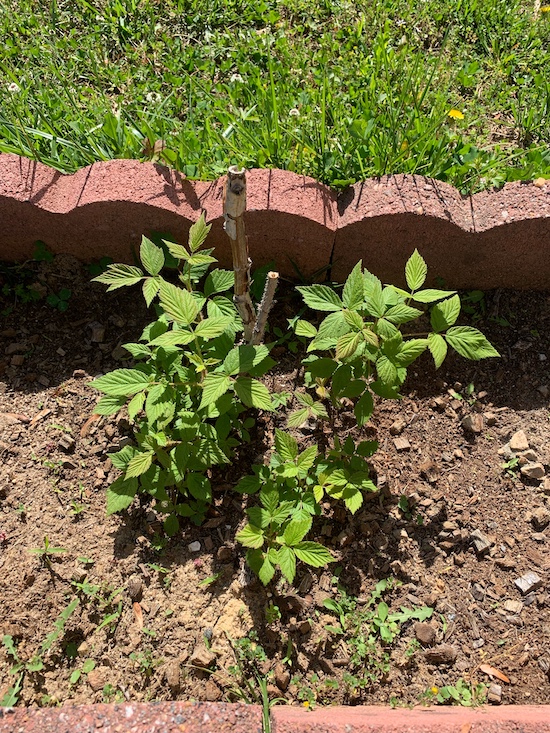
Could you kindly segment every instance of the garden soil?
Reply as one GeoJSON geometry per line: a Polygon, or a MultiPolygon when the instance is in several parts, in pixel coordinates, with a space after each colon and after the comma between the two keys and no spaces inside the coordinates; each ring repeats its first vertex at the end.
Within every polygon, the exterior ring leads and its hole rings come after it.
{"type": "MultiPolygon", "coordinates": [[[[335,429],[339,436],[378,440],[381,446],[371,461],[379,489],[354,516],[329,504],[313,530],[337,558],[329,569],[312,570],[300,565],[294,588],[279,580],[264,589],[247,571],[234,535],[244,522],[245,499],[230,490],[251,465],[268,457],[275,427],[284,427],[284,413],[259,416],[257,435],[226,470],[214,472],[215,502],[204,526],[187,525],[169,542],[153,506],[137,502],[123,516],[105,516],[105,490],[116,475],[108,455],[133,437],[124,412],[104,419],[93,415],[98,395],[88,384],[94,376],[131,363],[120,344],[135,340],[150,319],[138,288],[106,294],[104,286],[91,283],[88,268],[63,255],[52,262],[29,263],[24,270],[4,267],[0,275],[9,285],[15,276],[24,277],[45,296],[70,288],[69,308],[63,313],[44,301],[22,304],[11,288],[5,288],[0,336],[0,635],[7,637],[0,649],[0,699],[20,676],[9,673],[14,662],[7,649],[10,643],[23,663],[34,658],[51,632],[58,632],[42,655],[43,668],[27,670],[21,681],[20,705],[49,705],[128,700],[260,700],[255,675],[266,680],[268,696],[295,704],[368,703],[416,705],[446,686],[486,684],[493,702],[524,704],[550,702],[550,480],[541,475],[550,469],[550,300],[547,293],[495,291],[471,301],[464,322],[479,326],[503,356],[474,364],[452,354],[437,373],[427,355],[413,365],[400,402],[380,402],[370,423],[358,431],[351,410],[341,415],[335,429]],[[428,627],[405,623],[393,644],[359,668],[353,662],[361,629],[337,634],[338,617],[325,606],[327,599],[342,600],[343,589],[364,610],[379,579],[395,578],[384,598],[393,613],[401,608],[434,608],[428,627]],[[79,603],[61,629],[60,615],[75,598],[79,603]],[[60,552],[42,557],[45,539],[60,552]],[[527,574],[525,588],[516,581],[527,574]]],[[[297,383],[302,345],[291,340],[273,349],[278,365],[265,381],[271,390],[292,390],[297,383]]],[[[281,288],[272,321],[282,327],[301,305],[289,283],[281,288]]],[[[293,434],[305,445],[332,439],[327,426],[311,424],[293,434]]]]}

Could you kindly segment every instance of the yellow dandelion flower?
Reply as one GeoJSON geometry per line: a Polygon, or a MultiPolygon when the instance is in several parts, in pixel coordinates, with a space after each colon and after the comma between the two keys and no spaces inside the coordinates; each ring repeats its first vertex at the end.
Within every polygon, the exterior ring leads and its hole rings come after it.
{"type": "Polygon", "coordinates": [[[303,707],[308,708],[310,705],[309,701],[304,701],[303,703],[303,707]]]}
{"type": "Polygon", "coordinates": [[[464,115],[460,110],[456,109],[452,109],[448,112],[448,116],[453,119],[461,120],[464,119],[464,115]]]}
{"type": "Polygon", "coordinates": [[[546,6],[541,6],[540,11],[542,13],[550,13],[550,5],[544,5],[546,6]]]}
{"type": "Polygon", "coordinates": [[[401,151],[405,151],[409,148],[409,144],[407,140],[404,140],[401,144],[400,149],[401,151]]]}
{"type": "Polygon", "coordinates": [[[439,688],[435,686],[434,686],[430,688],[430,691],[435,695],[439,692],[439,688]]]}

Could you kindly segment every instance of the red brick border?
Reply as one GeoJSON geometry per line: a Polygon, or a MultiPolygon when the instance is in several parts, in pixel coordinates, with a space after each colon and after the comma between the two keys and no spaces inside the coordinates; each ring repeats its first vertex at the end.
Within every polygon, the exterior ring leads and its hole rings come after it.
{"type": "MultiPolygon", "coordinates": [[[[499,191],[486,191],[465,198],[450,185],[432,179],[406,175],[386,176],[356,184],[339,195],[313,179],[282,170],[251,170],[248,175],[248,208],[245,223],[255,266],[274,260],[282,275],[295,276],[299,270],[306,278],[331,265],[331,278],[342,281],[358,259],[384,280],[400,284],[405,260],[416,246],[428,261],[432,281],[439,275],[449,287],[474,288],[501,287],[543,289],[550,287],[550,181],[508,183],[499,191]]],[[[131,160],[118,160],[96,163],[67,176],[41,164],[12,154],[0,154],[0,260],[19,261],[31,257],[35,241],[44,240],[52,251],[70,253],[86,261],[109,255],[116,261],[132,261],[132,249],[138,247],[141,235],[156,231],[169,232],[182,241],[202,210],[213,225],[210,240],[223,267],[230,265],[228,242],[222,227],[222,179],[214,182],[193,182],[163,166],[131,160]]]]}
{"type": "MultiPolygon", "coordinates": [[[[129,703],[115,705],[89,705],[77,707],[44,708],[0,710],[0,733],[91,733],[96,730],[105,733],[262,733],[262,712],[260,707],[240,704],[179,702],[143,704],[129,703]]],[[[334,707],[307,711],[302,708],[278,706],[271,708],[271,733],[550,733],[550,706],[508,706],[474,709],[457,707],[407,708],[390,709],[383,707],[334,707]]]]}

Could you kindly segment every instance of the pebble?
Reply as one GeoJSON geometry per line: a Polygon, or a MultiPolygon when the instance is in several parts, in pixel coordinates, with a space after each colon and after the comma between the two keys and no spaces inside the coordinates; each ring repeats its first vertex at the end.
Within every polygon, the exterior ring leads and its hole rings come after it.
{"type": "Polygon", "coordinates": [[[512,451],[517,452],[525,451],[529,449],[529,443],[526,435],[524,431],[520,430],[515,433],[510,440],[509,444],[512,451]]]}
{"type": "Polygon", "coordinates": [[[164,671],[165,678],[167,683],[169,687],[172,692],[178,692],[180,687],[180,665],[178,660],[171,660],[167,665],[164,671]]]}
{"type": "Polygon", "coordinates": [[[431,624],[423,622],[419,622],[414,625],[414,630],[416,638],[422,645],[427,646],[431,646],[435,642],[436,634],[435,630],[431,624]]]}
{"type": "Polygon", "coordinates": [[[396,436],[400,435],[406,427],[406,422],[402,419],[396,419],[390,427],[390,434],[396,436]]]}
{"type": "Polygon", "coordinates": [[[541,578],[537,574],[532,571],[530,571],[514,581],[515,585],[519,589],[523,596],[527,595],[530,592],[538,589],[542,586],[543,582],[541,578]]]}
{"type": "Polygon", "coordinates": [[[485,422],[487,426],[491,427],[495,425],[497,420],[496,415],[491,412],[487,412],[482,414],[485,422]]]}
{"type": "Polygon", "coordinates": [[[466,416],[462,419],[461,424],[464,430],[475,434],[479,434],[483,431],[484,423],[483,416],[478,413],[473,413],[466,416]]]}
{"type": "Polygon", "coordinates": [[[542,479],[545,475],[545,471],[544,466],[539,462],[534,463],[527,463],[526,465],[522,466],[520,470],[523,475],[529,478],[536,479],[542,479]]]}
{"type": "Polygon", "coordinates": [[[478,601],[483,601],[485,594],[485,589],[478,583],[473,583],[472,588],[471,586],[470,592],[473,598],[478,601]]]}
{"type": "Polygon", "coordinates": [[[530,520],[534,527],[538,530],[542,530],[550,524],[550,512],[544,507],[539,507],[531,512],[530,520]]]}
{"type": "Polygon", "coordinates": [[[195,553],[200,551],[201,549],[201,545],[200,541],[195,541],[188,544],[188,550],[195,553]]]}
{"type": "Polygon", "coordinates": [[[133,601],[138,601],[141,597],[143,590],[143,583],[141,578],[137,576],[133,576],[129,578],[127,585],[127,590],[130,597],[133,601]]]}
{"type": "Polygon", "coordinates": [[[214,702],[220,699],[222,695],[220,688],[215,684],[213,680],[210,679],[205,682],[204,689],[204,696],[206,700],[210,702],[214,702]]]}
{"type": "Polygon", "coordinates": [[[76,443],[74,439],[70,435],[66,434],[61,437],[61,438],[58,442],[58,447],[65,452],[69,453],[73,451],[75,447],[76,443]]]}
{"type": "Polygon", "coordinates": [[[502,686],[496,683],[492,683],[489,688],[487,695],[487,699],[489,703],[496,704],[500,704],[502,699],[502,686]]]}
{"type": "Polygon", "coordinates": [[[524,465],[528,463],[533,463],[538,461],[538,457],[534,450],[530,449],[529,450],[522,452],[518,454],[518,461],[520,465],[524,465]]]}
{"type": "Polygon", "coordinates": [[[429,663],[437,665],[442,664],[452,664],[456,659],[458,651],[453,646],[446,644],[442,644],[432,649],[426,650],[424,654],[426,661],[429,663]]]}
{"type": "Polygon", "coordinates": [[[190,658],[190,663],[195,666],[203,668],[209,668],[216,660],[216,655],[211,650],[206,648],[203,644],[198,644],[195,648],[190,658]]]}
{"type": "Polygon", "coordinates": [[[475,530],[470,534],[470,539],[474,546],[475,550],[478,555],[483,555],[488,553],[493,543],[490,537],[485,534],[479,530],[475,530]]]}
{"type": "Polygon", "coordinates": [[[274,674],[274,681],[278,688],[282,691],[286,691],[290,682],[291,676],[289,671],[282,663],[278,663],[275,667],[274,674]]]}
{"type": "Polygon", "coordinates": [[[523,604],[521,601],[517,601],[509,599],[503,602],[502,607],[506,611],[513,614],[519,614],[523,609],[523,604]]]}
{"type": "Polygon", "coordinates": [[[87,681],[90,687],[95,691],[102,690],[107,683],[107,671],[108,671],[106,667],[98,667],[88,673],[87,677],[87,681]]]}
{"type": "Polygon", "coordinates": [[[397,451],[401,452],[402,451],[410,450],[411,445],[408,439],[403,437],[399,437],[394,439],[394,445],[397,451]]]}

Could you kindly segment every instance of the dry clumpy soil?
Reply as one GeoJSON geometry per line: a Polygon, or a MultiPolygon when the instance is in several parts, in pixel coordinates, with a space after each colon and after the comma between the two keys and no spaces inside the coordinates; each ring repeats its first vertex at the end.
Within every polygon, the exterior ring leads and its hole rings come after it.
{"type": "MultiPolygon", "coordinates": [[[[294,589],[280,582],[266,590],[243,572],[242,551],[232,540],[243,519],[243,502],[229,488],[268,448],[275,427],[283,427],[283,414],[259,418],[259,437],[217,482],[214,507],[203,527],[186,526],[177,538],[158,547],[162,526],[152,507],[135,503],[126,515],[105,517],[105,488],[116,475],[108,455],[132,436],[124,415],[93,419],[97,395],[88,385],[90,377],[127,364],[121,344],[135,339],[150,318],[136,289],[106,295],[102,285],[90,284],[88,269],[68,257],[30,266],[44,292],[72,289],[68,310],[62,314],[44,302],[21,305],[6,297],[0,338],[0,635],[11,635],[22,660],[32,659],[65,607],[76,597],[80,602],[44,659],[44,669],[26,674],[20,694],[21,704],[85,703],[114,700],[235,699],[246,684],[235,671],[237,642],[255,628],[266,658],[255,663],[256,672],[267,677],[269,695],[289,701],[416,704],[428,688],[454,684],[459,680],[501,684],[502,703],[550,702],[550,479],[550,428],[548,402],[550,383],[550,301],[547,293],[489,292],[471,315],[503,356],[475,364],[452,355],[437,374],[427,357],[412,367],[401,402],[379,404],[370,424],[358,432],[349,414],[341,417],[338,434],[380,440],[380,449],[372,459],[380,489],[353,518],[339,508],[330,508],[315,530],[339,560],[330,570],[300,568],[294,589]],[[392,610],[429,605],[435,609],[428,628],[407,624],[390,651],[389,672],[377,683],[354,691],[345,680],[351,648],[328,628],[338,621],[324,606],[325,599],[338,598],[337,573],[342,586],[364,603],[379,579],[392,576],[401,583],[384,597],[392,610]],[[29,551],[44,545],[44,537],[63,550],[48,564],[29,551]],[[507,676],[509,683],[490,679],[479,667],[489,664],[507,676]],[[72,684],[69,677],[91,660],[95,668],[72,684]],[[531,585],[520,589],[515,581],[529,572],[531,585]],[[265,618],[270,601],[280,611],[265,618]]],[[[266,383],[274,389],[292,388],[299,360],[286,346],[274,349],[279,364],[266,383]]],[[[16,678],[9,673],[12,662],[3,645],[0,649],[0,699],[16,678]]],[[[282,325],[297,307],[290,287],[280,292],[277,317],[282,325]]],[[[298,431],[296,437],[308,444],[316,434],[298,431]]]]}

